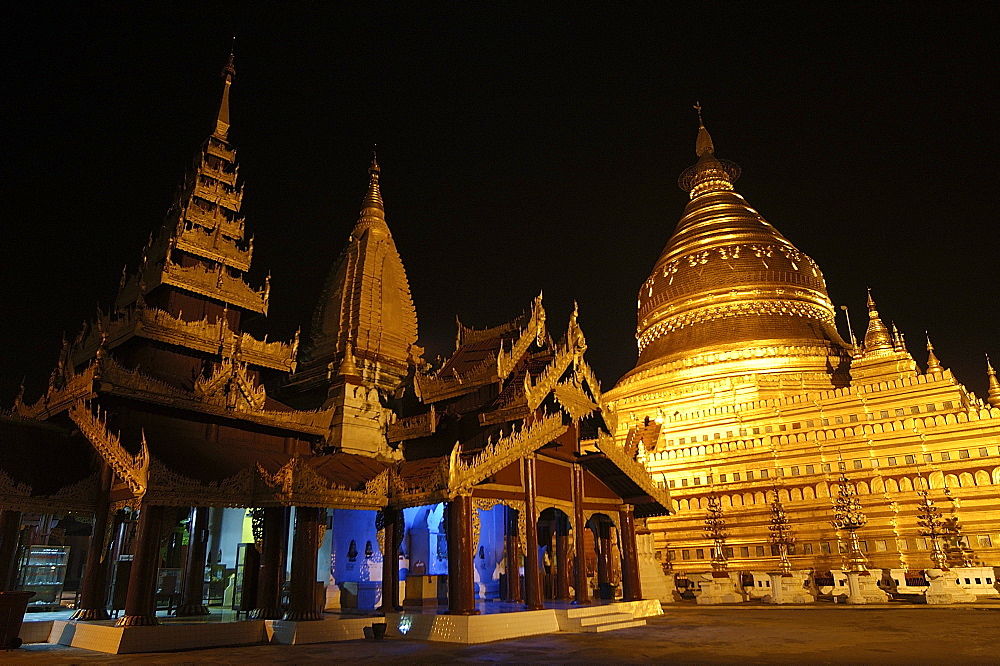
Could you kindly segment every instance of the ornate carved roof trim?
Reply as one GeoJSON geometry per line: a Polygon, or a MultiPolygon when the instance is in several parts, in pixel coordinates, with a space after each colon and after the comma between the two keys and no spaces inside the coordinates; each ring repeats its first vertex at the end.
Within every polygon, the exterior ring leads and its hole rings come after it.
{"type": "Polygon", "coordinates": [[[578,420],[591,414],[598,409],[597,403],[590,398],[576,380],[572,379],[558,383],[554,389],[555,398],[564,411],[574,420],[578,420]]]}
{"type": "Polygon", "coordinates": [[[562,435],[568,430],[568,426],[563,425],[561,412],[547,415],[496,441],[489,440],[486,446],[469,462],[462,461],[460,454],[460,446],[457,442],[449,460],[449,490],[452,495],[469,491],[473,485],[498,472],[514,461],[537,450],[562,435]]]}
{"type": "Polygon", "coordinates": [[[604,397],[600,383],[589,364],[584,360],[582,360],[575,365],[578,372],[589,389],[590,393],[597,405],[603,419],[610,433],[615,433],[617,425],[617,414],[608,404],[604,397]]]}
{"type": "Polygon", "coordinates": [[[4,509],[29,513],[62,513],[71,511],[90,512],[94,510],[99,489],[99,476],[96,472],[78,482],[63,488],[53,495],[41,496],[33,496],[31,486],[13,481],[7,474],[0,470],[0,504],[4,509]]]}
{"type": "Polygon", "coordinates": [[[625,474],[645,493],[669,512],[671,507],[669,492],[664,488],[659,487],[652,478],[645,466],[640,462],[629,456],[622,447],[611,436],[601,432],[596,443],[597,447],[621,472],[625,474]]]}
{"type": "Polygon", "coordinates": [[[32,419],[43,420],[68,409],[80,400],[88,400],[96,396],[94,389],[94,383],[96,376],[96,366],[92,364],[79,374],[74,373],[71,364],[65,368],[66,374],[53,373],[45,394],[30,406],[23,403],[19,394],[15,401],[14,410],[18,416],[32,419]],[[63,380],[60,386],[55,385],[56,380],[63,380]]]}
{"type": "Polygon", "coordinates": [[[269,498],[284,506],[299,506],[376,509],[387,505],[389,469],[384,470],[377,476],[366,484],[363,490],[349,489],[328,481],[299,457],[294,457],[273,474],[269,474],[265,469],[258,464],[259,473],[265,485],[270,488],[269,498]]]}
{"type": "Polygon", "coordinates": [[[430,504],[448,500],[449,470],[449,459],[443,456],[429,461],[399,462],[389,480],[390,502],[397,506],[416,506],[430,504]],[[411,473],[413,470],[412,464],[424,468],[414,474],[404,475],[404,471],[409,463],[411,473]]]}
{"type": "Polygon", "coordinates": [[[327,435],[334,414],[334,409],[307,411],[280,411],[268,410],[248,411],[237,406],[232,408],[199,399],[194,393],[179,389],[135,371],[126,369],[106,355],[98,361],[99,367],[100,391],[118,395],[122,395],[152,403],[188,409],[224,418],[241,420],[279,429],[314,435],[327,435]]]}
{"type": "Polygon", "coordinates": [[[204,483],[175,472],[154,457],[150,462],[150,479],[146,497],[147,501],[157,505],[178,506],[245,507],[255,506],[255,490],[260,478],[259,470],[252,468],[247,468],[228,478],[215,482],[204,483]]]}
{"type": "Polygon", "coordinates": [[[148,485],[149,469],[149,452],[144,435],[138,454],[132,455],[121,444],[119,436],[108,431],[105,417],[99,413],[95,415],[89,404],[82,400],[70,407],[68,414],[71,419],[80,429],[82,433],[116,474],[123,480],[135,496],[140,497],[145,494],[148,485]]]}
{"type": "Polygon", "coordinates": [[[522,358],[527,354],[532,342],[542,343],[547,338],[545,325],[546,315],[539,295],[533,303],[531,314],[526,327],[521,330],[520,336],[508,352],[503,351],[502,343],[497,359],[497,372],[500,379],[505,380],[516,367],[522,358]]]}
{"type": "Polygon", "coordinates": [[[207,317],[199,321],[186,321],[163,310],[150,307],[135,307],[129,309],[123,317],[104,316],[86,330],[74,345],[72,352],[73,364],[81,364],[93,357],[102,344],[107,349],[112,349],[135,335],[224,357],[238,354],[247,364],[292,372],[296,366],[299,338],[298,332],[290,343],[258,340],[247,333],[238,334],[230,328],[225,318],[220,317],[211,323],[207,317]]]}
{"type": "Polygon", "coordinates": [[[441,416],[436,413],[435,407],[432,403],[428,412],[409,417],[398,418],[395,422],[389,423],[387,429],[387,437],[389,442],[396,442],[428,436],[435,432],[441,416]]]}

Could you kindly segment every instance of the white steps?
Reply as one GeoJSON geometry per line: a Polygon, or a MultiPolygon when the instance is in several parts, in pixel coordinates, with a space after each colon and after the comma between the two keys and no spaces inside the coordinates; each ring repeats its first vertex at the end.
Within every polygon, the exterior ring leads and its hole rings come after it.
{"type": "Polygon", "coordinates": [[[618,604],[612,605],[584,606],[559,611],[559,622],[561,631],[599,633],[619,629],[642,626],[647,623],[644,619],[636,618],[632,612],[618,604]]]}

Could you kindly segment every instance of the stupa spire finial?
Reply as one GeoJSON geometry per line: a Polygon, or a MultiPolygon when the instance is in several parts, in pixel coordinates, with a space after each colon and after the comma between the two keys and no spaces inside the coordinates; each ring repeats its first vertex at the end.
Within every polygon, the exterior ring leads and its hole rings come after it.
{"type": "Polygon", "coordinates": [[[235,42],[235,36],[234,36],[229,56],[227,62],[222,71],[222,77],[224,80],[224,85],[221,102],[217,116],[216,125],[213,135],[218,138],[227,141],[230,124],[229,103],[229,97],[230,87],[235,76],[234,56],[235,42]]]}

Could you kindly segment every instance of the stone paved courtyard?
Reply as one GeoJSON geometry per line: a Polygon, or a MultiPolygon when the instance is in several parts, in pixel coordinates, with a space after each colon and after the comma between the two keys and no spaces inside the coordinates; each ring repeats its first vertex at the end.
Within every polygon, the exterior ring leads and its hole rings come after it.
{"type": "Polygon", "coordinates": [[[794,608],[750,607],[700,607],[683,604],[666,607],[664,616],[651,619],[646,627],[622,630],[601,635],[564,633],[474,646],[461,646],[405,640],[359,641],[303,646],[263,646],[115,656],[49,645],[31,645],[0,656],[1,662],[43,664],[116,663],[174,664],[208,662],[222,664],[299,663],[439,664],[459,662],[564,663],[684,663],[697,664],[760,663],[804,664],[874,663],[879,664],[1000,663],[997,630],[1000,619],[1000,608],[939,607],[915,606],[871,608],[820,606],[794,608]]]}

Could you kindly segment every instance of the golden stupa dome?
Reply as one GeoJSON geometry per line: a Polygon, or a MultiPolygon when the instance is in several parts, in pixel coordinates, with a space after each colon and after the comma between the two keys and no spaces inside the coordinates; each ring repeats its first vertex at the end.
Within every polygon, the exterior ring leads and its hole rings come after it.
{"type": "Polygon", "coordinates": [[[710,354],[716,357],[751,348],[768,348],[779,356],[798,356],[798,362],[782,365],[789,370],[832,372],[831,360],[848,357],[847,346],[835,329],[835,310],[826,291],[825,281],[817,264],[786,239],[732,188],[740,170],[735,164],[715,157],[712,139],[699,117],[699,129],[696,150],[699,161],[680,175],[679,185],[690,193],[690,202],[639,294],[637,336],[640,354],[636,370],[710,354]]]}

